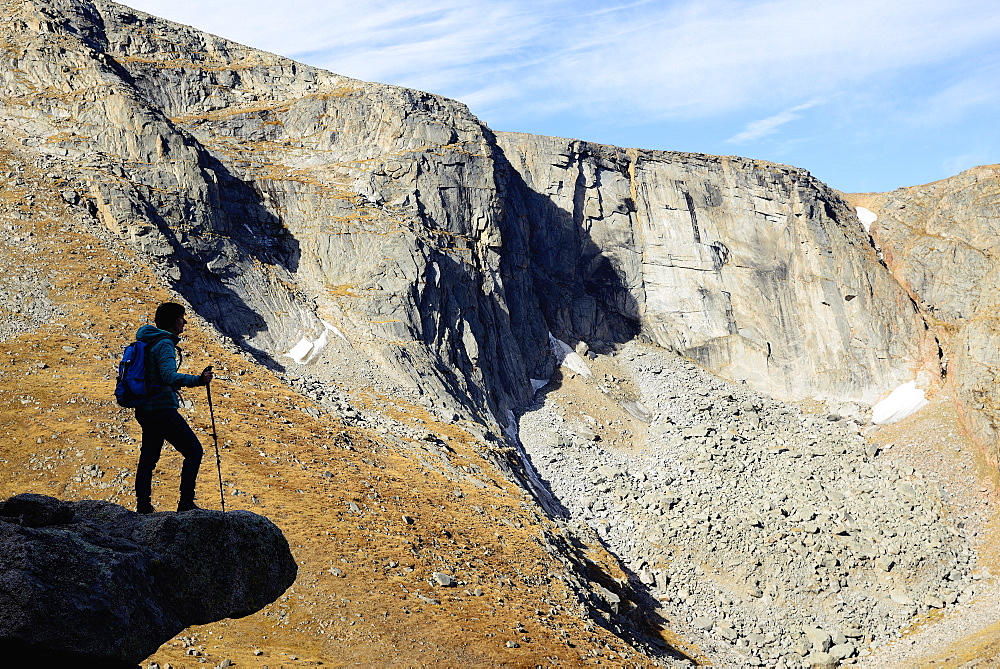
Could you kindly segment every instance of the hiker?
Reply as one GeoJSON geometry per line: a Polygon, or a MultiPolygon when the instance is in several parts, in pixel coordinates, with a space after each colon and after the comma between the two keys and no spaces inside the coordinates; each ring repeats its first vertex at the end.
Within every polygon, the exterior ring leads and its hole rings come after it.
{"type": "Polygon", "coordinates": [[[168,302],[157,306],[154,319],[155,325],[144,325],[137,331],[136,340],[146,342],[148,353],[146,371],[147,383],[157,388],[157,392],[148,400],[136,407],[135,417],[142,428],[141,448],[135,479],[135,487],[138,513],[147,514],[154,511],[151,501],[152,474],[160,456],[162,445],[165,440],[183,455],[178,512],[201,508],[195,504],[195,486],[203,452],[202,446],[193,431],[178,411],[179,403],[176,388],[207,385],[213,378],[212,368],[206,368],[200,375],[182,374],[177,372],[180,350],[177,345],[186,324],[185,307],[176,303],[168,302]]]}

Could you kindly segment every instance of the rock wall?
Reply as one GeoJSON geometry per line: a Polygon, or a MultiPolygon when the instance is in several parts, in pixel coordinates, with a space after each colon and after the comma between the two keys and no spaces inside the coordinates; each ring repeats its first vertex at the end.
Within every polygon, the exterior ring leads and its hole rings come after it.
{"type": "Polygon", "coordinates": [[[821,397],[869,402],[912,375],[924,329],[912,303],[880,264],[852,209],[838,196],[804,170],[740,158],[623,149],[555,138],[503,133],[497,139],[505,155],[534,196],[521,213],[530,229],[536,282],[550,326],[561,338],[620,343],[640,331],[659,346],[679,352],[728,379],[745,380],[760,390],[785,398],[821,397]]]}
{"type": "Polygon", "coordinates": [[[248,48],[102,0],[1,0],[4,48],[0,53],[0,122],[12,136],[69,169],[85,203],[102,222],[149,255],[202,315],[269,364],[322,376],[323,344],[338,336],[404,387],[502,423],[532,396],[531,379],[547,379],[555,367],[547,333],[600,348],[641,336],[689,356],[713,371],[782,397],[870,401],[913,375],[924,333],[911,303],[879,264],[854,215],[837,196],[802,170],[741,159],[617,149],[552,138],[491,133],[460,103],[416,91],[356,81],[248,48]]]}
{"type": "Polygon", "coordinates": [[[24,142],[79,168],[96,216],[157,260],[195,307],[228,334],[276,366],[289,362],[282,356],[304,337],[312,343],[334,331],[351,340],[356,355],[371,356],[402,382],[430,395],[455,395],[467,406],[502,414],[499,406],[522,404],[531,389],[506,319],[507,307],[499,280],[501,235],[497,222],[499,206],[491,148],[481,124],[459,103],[415,91],[348,79],[254,50],[108,2],[55,1],[35,4],[5,3],[8,44],[0,85],[5,94],[0,119],[24,142]]]}
{"type": "Polygon", "coordinates": [[[974,436],[996,460],[998,432],[1000,428],[1000,310],[1000,189],[1000,167],[977,167],[952,178],[922,186],[900,189],[884,194],[851,196],[852,200],[879,215],[869,230],[896,279],[913,297],[939,337],[949,378],[954,382],[974,436]]]}

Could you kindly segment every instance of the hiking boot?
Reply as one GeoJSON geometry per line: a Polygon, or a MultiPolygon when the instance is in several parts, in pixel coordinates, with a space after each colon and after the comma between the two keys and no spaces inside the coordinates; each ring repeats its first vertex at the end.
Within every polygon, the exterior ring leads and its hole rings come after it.
{"type": "Polygon", "coordinates": [[[177,512],[183,512],[193,510],[203,510],[202,508],[196,505],[193,501],[187,502],[182,502],[178,503],[177,512]]]}
{"type": "Polygon", "coordinates": [[[136,513],[146,515],[154,513],[155,511],[154,507],[148,502],[141,502],[137,504],[136,513]]]}

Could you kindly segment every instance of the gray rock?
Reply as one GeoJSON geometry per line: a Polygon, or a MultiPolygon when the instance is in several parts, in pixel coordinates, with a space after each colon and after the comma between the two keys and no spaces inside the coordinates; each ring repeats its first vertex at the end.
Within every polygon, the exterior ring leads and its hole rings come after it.
{"type": "Polygon", "coordinates": [[[443,587],[453,587],[457,584],[457,580],[451,575],[440,572],[432,572],[432,578],[436,584],[443,587]]]}
{"type": "Polygon", "coordinates": [[[846,642],[831,647],[828,652],[835,661],[839,662],[853,656],[856,652],[856,647],[851,643],[846,642]]]}
{"type": "Polygon", "coordinates": [[[824,652],[812,652],[803,659],[803,663],[812,669],[831,669],[838,665],[838,661],[831,654],[824,652]]]}
{"type": "Polygon", "coordinates": [[[811,647],[813,651],[826,652],[831,647],[832,643],[830,632],[814,627],[804,627],[802,631],[811,647]]]}
{"type": "Polygon", "coordinates": [[[915,602],[903,589],[895,589],[890,591],[889,596],[892,601],[898,604],[906,606],[912,606],[915,602]]]}
{"type": "Polygon", "coordinates": [[[112,503],[95,501],[65,502],[41,495],[21,494],[0,504],[0,563],[3,567],[0,603],[0,645],[9,657],[19,652],[39,663],[97,663],[103,666],[135,665],[187,626],[250,615],[275,600],[295,581],[297,565],[280,530],[265,518],[246,511],[136,514],[112,503]]]}
{"type": "Polygon", "coordinates": [[[728,625],[720,625],[716,627],[716,631],[719,636],[728,641],[735,641],[739,635],[733,627],[728,625]]]}

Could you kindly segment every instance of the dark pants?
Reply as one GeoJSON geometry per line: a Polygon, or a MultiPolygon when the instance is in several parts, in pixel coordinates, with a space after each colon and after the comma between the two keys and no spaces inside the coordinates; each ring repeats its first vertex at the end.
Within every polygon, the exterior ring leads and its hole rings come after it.
{"type": "Polygon", "coordinates": [[[136,411],[136,418],[142,428],[141,449],[135,479],[136,498],[139,505],[148,505],[151,501],[152,474],[160,456],[163,442],[167,441],[184,456],[180,486],[180,504],[190,503],[194,502],[196,480],[203,453],[202,446],[193,431],[175,408],[155,411],[136,411]]]}

